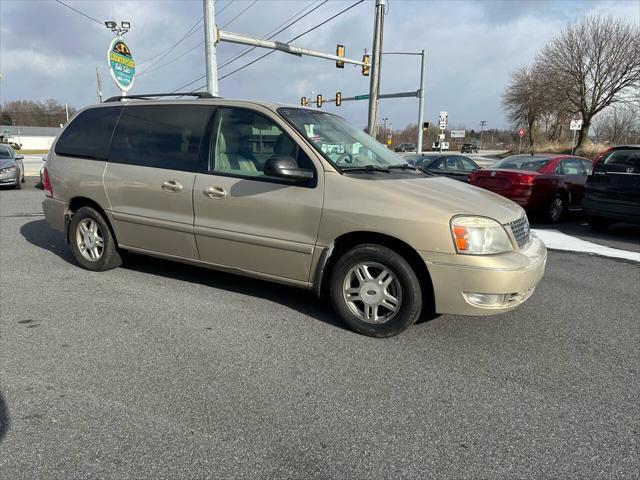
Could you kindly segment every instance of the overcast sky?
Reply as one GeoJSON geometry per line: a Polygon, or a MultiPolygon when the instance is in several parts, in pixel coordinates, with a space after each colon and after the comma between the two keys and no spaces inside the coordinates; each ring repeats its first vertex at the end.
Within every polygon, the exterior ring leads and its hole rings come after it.
{"type": "MultiPolygon", "coordinates": [[[[412,51],[427,50],[426,119],[434,122],[440,109],[449,111],[449,125],[477,129],[480,120],[487,120],[487,127],[503,128],[507,123],[500,104],[501,93],[513,70],[532,61],[537,50],[566,23],[586,14],[603,12],[640,24],[640,1],[556,1],[552,0],[502,1],[477,0],[469,1],[387,0],[388,8],[385,20],[384,51],[412,51]]],[[[108,73],[106,51],[112,36],[106,28],[52,0],[0,0],[0,101],[19,99],[43,100],[51,97],[79,108],[96,102],[96,66],[100,73],[105,97],[119,93],[108,73]]],[[[130,20],[132,30],[124,36],[138,65],[132,93],[171,91],[203,75],[205,70],[202,26],[164,57],[155,56],[179,41],[202,16],[202,0],[134,0],[120,1],[62,0],[96,20],[130,20]]],[[[347,66],[339,71],[331,61],[276,52],[263,60],[220,81],[220,94],[227,98],[267,99],[297,104],[301,96],[320,93],[329,98],[339,91],[345,96],[368,93],[369,78],[361,75],[359,67],[347,66]]],[[[301,9],[321,4],[322,0],[260,0],[251,6],[253,0],[218,0],[216,23],[222,27],[250,5],[247,11],[228,25],[225,30],[264,36],[301,9]]],[[[371,50],[373,26],[374,0],[368,0],[298,40],[293,44],[334,53],[336,43],[345,44],[348,57],[360,58],[365,48],[371,50]]],[[[382,93],[415,90],[419,87],[419,57],[386,56],[382,63],[382,93]]],[[[319,7],[316,11],[276,37],[280,41],[287,41],[356,2],[333,0],[319,7]]],[[[417,119],[417,99],[380,100],[379,118],[388,117],[396,129],[417,119]]],[[[326,106],[327,111],[336,111],[361,127],[366,124],[366,101],[344,103],[342,107],[326,106]]],[[[223,43],[217,46],[219,66],[247,47],[223,43]]],[[[219,71],[219,77],[267,52],[257,49],[219,71]]],[[[205,84],[202,79],[184,90],[189,90],[205,84]]]]}

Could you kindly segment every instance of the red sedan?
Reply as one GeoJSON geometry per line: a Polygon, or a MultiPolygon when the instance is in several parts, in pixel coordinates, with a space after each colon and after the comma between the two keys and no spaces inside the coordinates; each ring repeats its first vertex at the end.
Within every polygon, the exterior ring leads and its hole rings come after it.
{"type": "Polygon", "coordinates": [[[491,168],[478,170],[470,174],[469,182],[473,185],[487,189],[504,196],[519,204],[529,213],[542,214],[550,222],[558,222],[567,210],[580,209],[586,180],[592,166],[591,160],[576,156],[552,154],[523,154],[510,156],[495,163],[491,168]]]}

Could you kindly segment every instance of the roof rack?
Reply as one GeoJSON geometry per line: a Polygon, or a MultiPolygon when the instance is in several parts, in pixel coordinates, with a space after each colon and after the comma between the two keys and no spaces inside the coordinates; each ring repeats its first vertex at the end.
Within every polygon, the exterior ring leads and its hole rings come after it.
{"type": "Polygon", "coordinates": [[[207,92],[193,92],[181,93],[178,92],[174,93],[166,93],[144,94],[136,95],[118,96],[114,96],[109,98],[104,101],[104,103],[112,102],[116,102],[129,99],[136,99],[151,100],[155,97],[170,97],[187,96],[191,96],[196,97],[200,99],[211,98],[219,98],[214,96],[207,92]]]}

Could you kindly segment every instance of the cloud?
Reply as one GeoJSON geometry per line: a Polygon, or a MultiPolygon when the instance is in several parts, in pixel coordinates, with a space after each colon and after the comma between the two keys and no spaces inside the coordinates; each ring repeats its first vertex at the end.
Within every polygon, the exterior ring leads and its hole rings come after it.
{"type": "MultiPolygon", "coordinates": [[[[480,120],[487,120],[489,127],[504,127],[506,122],[500,103],[501,94],[511,72],[520,66],[531,62],[537,50],[566,23],[586,13],[603,12],[631,20],[640,16],[639,2],[563,1],[412,1],[390,0],[385,20],[384,51],[427,51],[426,119],[433,121],[440,110],[447,110],[452,124],[475,128],[480,120]]],[[[115,95],[118,91],[108,75],[106,51],[112,35],[106,28],[52,1],[22,1],[2,0],[0,7],[0,70],[3,74],[0,86],[0,100],[54,98],[79,107],[95,102],[96,68],[101,73],[104,95],[115,95]]],[[[99,20],[131,20],[132,28],[125,38],[139,66],[138,71],[151,70],[136,79],[132,93],[171,91],[204,74],[203,29],[197,26],[194,33],[163,57],[155,56],[177,42],[202,16],[202,2],[170,0],[85,1],[67,0],[70,5],[99,20]]],[[[361,76],[359,68],[336,69],[332,62],[308,57],[301,58],[277,52],[264,59],[220,81],[221,94],[228,98],[267,99],[297,104],[301,96],[321,93],[328,99],[338,90],[345,96],[368,93],[369,78],[361,76]]],[[[369,0],[293,43],[332,53],[337,43],[346,44],[347,56],[360,58],[365,48],[372,48],[373,2],[369,0]]],[[[311,2],[307,0],[261,0],[229,26],[228,30],[263,36],[311,2]]],[[[382,92],[417,90],[419,81],[419,57],[384,56],[382,66],[382,92]]],[[[396,128],[417,121],[417,99],[380,100],[380,118],[388,117],[396,128]]],[[[347,7],[352,3],[331,1],[277,37],[281,41],[286,41],[347,7]]],[[[367,102],[345,102],[342,107],[326,106],[327,110],[338,112],[359,126],[366,124],[367,102]]],[[[223,25],[249,5],[247,0],[217,1],[218,24],[223,25]]],[[[217,47],[218,64],[222,65],[247,47],[223,43],[217,47]]],[[[265,50],[257,49],[219,71],[220,77],[264,54],[265,50]]],[[[204,79],[190,85],[189,90],[205,83],[204,79]]]]}

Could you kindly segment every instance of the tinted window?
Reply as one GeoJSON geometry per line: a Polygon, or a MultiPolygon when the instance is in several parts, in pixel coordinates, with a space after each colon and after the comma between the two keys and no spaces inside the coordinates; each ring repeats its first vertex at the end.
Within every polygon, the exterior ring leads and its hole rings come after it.
{"type": "Polygon", "coordinates": [[[614,150],[608,155],[604,161],[604,165],[614,165],[612,164],[623,166],[636,168],[640,168],[640,150],[624,149],[619,150],[614,150]]]}
{"type": "Polygon", "coordinates": [[[590,175],[592,171],[592,162],[588,160],[582,160],[582,163],[584,168],[587,175],[590,175]]]}
{"type": "Polygon", "coordinates": [[[12,151],[9,147],[0,146],[0,158],[7,159],[13,158],[12,151]]]}
{"type": "Polygon", "coordinates": [[[112,144],[109,160],[118,163],[194,172],[206,170],[206,153],[201,153],[201,143],[204,138],[204,130],[213,111],[212,107],[192,105],[155,105],[141,106],[126,106],[117,125],[112,144]]]}
{"type": "Polygon", "coordinates": [[[457,158],[453,156],[451,156],[446,158],[445,165],[445,169],[450,170],[458,170],[460,169],[458,163],[457,158]]]}
{"type": "Polygon", "coordinates": [[[577,159],[565,159],[561,161],[565,176],[566,175],[584,175],[581,161],[577,159]]]}
{"type": "Polygon", "coordinates": [[[110,140],[118,117],[123,107],[104,107],[86,110],[79,114],[63,131],[55,145],[55,153],[59,155],[104,160],[108,157],[110,140]]]}
{"type": "MultiPolygon", "coordinates": [[[[212,132],[212,139],[215,143],[212,153],[212,159],[211,163],[214,172],[234,175],[267,179],[272,177],[265,175],[263,171],[266,161],[273,156],[287,156],[296,160],[300,168],[314,169],[311,161],[291,138],[284,133],[276,123],[260,114],[246,109],[222,108],[218,113],[212,132]]],[[[343,146],[339,144],[331,145],[331,153],[338,155],[344,152],[343,146]]]]}

